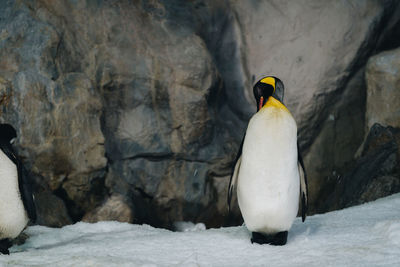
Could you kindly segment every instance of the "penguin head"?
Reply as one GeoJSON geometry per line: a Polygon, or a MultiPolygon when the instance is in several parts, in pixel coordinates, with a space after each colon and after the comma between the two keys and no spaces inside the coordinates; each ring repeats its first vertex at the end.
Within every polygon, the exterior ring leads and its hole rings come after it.
{"type": "Polygon", "coordinates": [[[17,137],[16,130],[9,124],[0,124],[0,143],[5,144],[12,144],[16,137],[17,137]]]}
{"type": "Polygon", "coordinates": [[[254,85],[253,90],[254,95],[256,100],[257,107],[257,111],[259,111],[265,104],[268,100],[269,97],[271,96],[283,103],[284,91],[284,85],[282,81],[278,78],[273,76],[268,76],[261,79],[254,85]]]}

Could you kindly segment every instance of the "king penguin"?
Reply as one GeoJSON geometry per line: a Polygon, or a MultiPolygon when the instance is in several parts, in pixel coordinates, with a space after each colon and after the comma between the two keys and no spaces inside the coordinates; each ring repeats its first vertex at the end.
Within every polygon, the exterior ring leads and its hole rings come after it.
{"type": "Polygon", "coordinates": [[[14,128],[8,124],[0,124],[0,253],[5,254],[9,254],[9,247],[11,247],[11,240],[17,237],[24,229],[28,225],[29,218],[33,223],[36,219],[36,211],[30,183],[27,171],[22,164],[14,152],[12,144],[17,136],[14,128]]]}
{"type": "Polygon", "coordinates": [[[236,159],[228,190],[228,202],[229,210],[233,190],[236,184],[237,197],[240,210],[246,226],[252,233],[251,241],[260,244],[285,245],[287,241],[288,231],[298,213],[299,201],[301,202],[301,213],[303,223],[306,217],[308,196],[307,189],[307,180],[303,162],[299,151],[297,139],[297,125],[292,115],[283,103],[284,86],[281,80],[273,76],[261,78],[254,86],[253,90],[257,107],[257,111],[250,120],[236,159]]]}

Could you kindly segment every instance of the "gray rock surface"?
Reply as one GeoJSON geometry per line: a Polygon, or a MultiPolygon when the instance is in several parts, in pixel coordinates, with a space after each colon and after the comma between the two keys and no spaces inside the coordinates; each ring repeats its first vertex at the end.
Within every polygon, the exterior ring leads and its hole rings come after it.
{"type": "MultiPolygon", "coordinates": [[[[0,94],[3,100],[1,121],[11,123],[17,130],[18,137],[16,145],[19,153],[33,173],[37,176],[40,186],[53,191],[61,190],[76,207],[74,213],[81,213],[85,210],[93,208],[103,197],[97,195],[97,186],[98,174],[104,172],[107,162],[104,147],[104,137],[100,126],[100,118],[102,111],[102,105],[100,96],[93,86],[92,81],[83,72],[61,72],[57,63],[57,59],[62,38],[53,25],[40,19],[24,4],[17,4],[13,1],[5,1],[1,7],[1,22],[2,35],[1,50],[0,94]]],[[[44,12],[38,8],[37,13],[44,12]]]]}
{"type": "Polygon", "coordinates": [[[310,192],[309,197],[310,210],[313,212],[318,211],[323,211],[326,207],[323,200],[336,185],[339,179],[347,170],[360,146],[364,140],[364,134],[365,124],[364,120],[365,114],[365,104],[366,98],[365,94],[364,69],[361,69],[349,82],[340,94],[340,99],[334,104],[330,106],[329,115],[322,124],[320,131],[311,145],[304,159],[305,166],[307,166],[308,182],[310,192]]]}
{"type": "Polygon", "coordinates": [[[399,192],[400,188],[400,128],[386,127],[379,124],[374,124],[371,129],[366,139],[362,153],[360,157],[352,162],[350,170],[341,177],[339,179],[333,189],[320,206],[322,210],[338,209],[375,200],[378,198],[399,192]]]}
{"type": "Polygon", "coordinates": [[[132,223],[134,218],[131,207],[125,203],[126,201],[123,196],[119,195],[112,195],[101,205],[93,210],[89,211],[82,219],[82,221],[92,223],[100,221],[104,221],[109,220],[132,223]]]}
{"type": "MultiPolygon", "coordinates": [[[[39,215],[40,224],[57,226],[83,219],[92,222],[99,220],[116,220],[170,227],[174,221],[204,222],[209,226],[219,226],[227,222],[226,192],[233,161],[249,118],[255,110],[251,89],[254,81],[266,74],[278,75],[286,85],[286,103],[298,122],[300,139],[310,177],[311,211],[330,209],[334,205],[321,207],[316,204],[330,187],[337,185],[331,171],[345,172],[364,136],[365,101],[364,66],[369,56],[379,49],[377,39],[382,47],[390,47],[388,40],[396,33],[398,2],[373,0],[348,2],[288,1],[152,1],[78,1],[66,0],[16,1],[8,0],[0,4],[0,122],[10,122],[18,131],[17,151],[33,175],[38,206],[45,207],[39,215]],[[57,198],[56,213],[61,215],[59,221],[49,217],[46,202],[57,198]]],[[[230,223],[240,221],[240,214],[236,204],[230,223]]],[[[388,191],[375,192],[371,189],[361,197],[371,194],[383,195],[388,191]]],[[[381,181],[393,179],[388,175],[381,181]]]]}
{"type": "Polygon", "coordinates": [[[377,1],[335,1],[327,2],[303,0],[299,1],[233,1],[233,6],[242,35],[241,44],[244,58],[241,63],[248,74],[245,82],[246,96],[249,103],[253,103],[252,86],[258,79],[267,73],[277,75],[284,82],[286,87],[285,102],[294,115],[298,124],[302,147],[307,147],[314,139],[321,127],[316,127],[331,114],[331,107],[349,79],[354,73],[354,65],[360,60],[359,55],[366,52],[378,33],[377,29],[386,11],[384,3],[377,1]]]}
{"type": "Polygon", "coordinates": [[[395,127],[400,127],[400,49],[396,49],[390,51],[384,52],[374,56],[369,59],[366,70],[367,92],[366,119],[368,128],[369,130],[374,123],[379,123],[383,125],[389,125],[395,127]]]}
{"type": "Polygon", "coordinates": [[[38,219],[36,223],[40,225],[43,225],[51,227],[61,227],[68,224],[72,224],[73,222],[69,215],[65,204],[63,200],[48,191],[42,192],[35,192],[35,199],[38,219]]]}

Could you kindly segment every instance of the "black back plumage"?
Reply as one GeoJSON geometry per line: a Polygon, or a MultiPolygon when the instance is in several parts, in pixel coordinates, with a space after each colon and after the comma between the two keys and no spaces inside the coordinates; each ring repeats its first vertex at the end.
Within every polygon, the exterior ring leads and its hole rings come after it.
{"type": "MultiPolygon", "coordinates": [[[[301,195],[300,194],[301,206],[301,212],[302,220],[304,223],[308,210],[308,189],[304,192],[300,191],[301,195]]],[[[297,142],[298,157],[298,161],[301,167],[304,174],[304,180],[306,188],[308,188],[307,174],[306,173],[302,156],[300,152],[300,148],[298,143],[297,142]]]]}
{"type": "Polygon", "coordinates": [[[16,165],[18,174],[18,182],[20,194],[25,208],[27,212],[28,216],[32,222],[36,222],[36,209],[32,193],[32,187],[29,173],[23,165],[15,153],[12,147],[11,143],[12,139],[16,138],[16,131],[11,125],[7,124],[0,124],[0,148],[7,157],[16,165]]]}
{"type": "Polygon", "coordinates": [[[230,214],[231,208],[231,201],[233,192],[232,181],[233,176],[234,172],[234,168],[235,168],[237,162],[241,156],[242,154],[242,150],[245,137],[246,136],[243,136],[238,152],[234,161],[234,165],[232,166],[232,170],[229,183],[228,190],[227,202],[228,204],[228,211],[230,214]]]}

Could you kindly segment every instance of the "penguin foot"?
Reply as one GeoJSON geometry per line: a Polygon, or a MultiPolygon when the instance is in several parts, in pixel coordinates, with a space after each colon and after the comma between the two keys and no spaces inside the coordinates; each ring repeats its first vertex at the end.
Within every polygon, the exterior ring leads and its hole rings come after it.
{"type": "Polygon", "coordinates": [[[7,239],[4,239],[0,240],[0,254],[5,254],[9,255],[9,250],[8,250],[12,245],[12,243],[7,239]]]}
{"type": "Polygon", "coordinates": [[[283,231],[275,234],[269,235],[264,234],[257,232],[252,232],[252,236],[251,241],[253,243],[263,244],[267,244],[279,246],[285,245],[287,242],[288,231],[283,231]]]}

